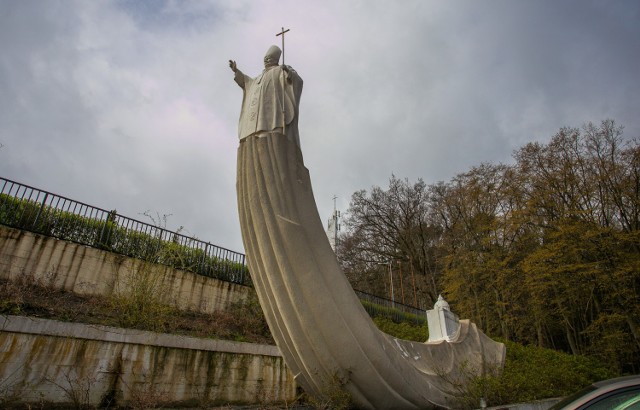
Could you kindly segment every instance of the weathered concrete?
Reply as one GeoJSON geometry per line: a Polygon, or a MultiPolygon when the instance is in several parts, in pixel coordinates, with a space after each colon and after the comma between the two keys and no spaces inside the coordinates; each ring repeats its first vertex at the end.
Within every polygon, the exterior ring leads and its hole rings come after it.
{"type": "Polygon", "coordinates": [[[236,403],[263,403],[290,402],[294,400],[296,387],[292,374],[287,370],[277,347],[227,341],[203,339],[141,331],[6,315],[0,319],[0,378],[5,396],[14,393],[24,402],[46,401],[56,403],[71,402],[70,394],[74,394],[86,404],[96,405],[107,400],[121,404],[138,405],[142,400],[169,403],[194,405],[236,403]]]}
{"type": "MultiPolygon", "coordinates": [[[[56,289],[62,289],[84,295],[100,295],[107,296],[117,291],[122,291],[131,280],[131,274],[145,268],[143,261],[74,243],[7,227],[0,225],[0,279],[12,279],[26,275],[43,285],[56,289]]],[[[206,313],[224,309],[234,302],[245,300],[254,289],[206,277],[160,265],[150,265],[154,276],[161,278],[168,302],[183,310],[191,310],[206,313]]]]}

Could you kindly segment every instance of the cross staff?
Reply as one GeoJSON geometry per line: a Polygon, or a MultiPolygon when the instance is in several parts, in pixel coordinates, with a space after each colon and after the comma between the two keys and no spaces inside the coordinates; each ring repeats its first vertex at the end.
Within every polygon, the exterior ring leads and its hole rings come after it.
{"type": "MultiPolygon", "coordinates": [[[[284,89],[286,81],[286,76],[283,81],[282,110],[282,134],[286,135],[285,129],[286,125],[285,114],[285,89],[284,89]]],[[[282,26],[282,31],[275,36],[282,36],[282,64],[283,68],[282,73],[284,77],[285,69],[285,57],[284,34],[290,31],[290,29],[285,30],[282,26]]]]}
{"type": "Polygon", "coordinates": [[[285,33],[290,31],[290,29],[285,30],[283,26],[282,29],[282,31],[280,33],[276,34],[276,38],[278,36],[282,36],[282,63],[284,66],[285,62],[285,50],[284,35],[285,33]]]}

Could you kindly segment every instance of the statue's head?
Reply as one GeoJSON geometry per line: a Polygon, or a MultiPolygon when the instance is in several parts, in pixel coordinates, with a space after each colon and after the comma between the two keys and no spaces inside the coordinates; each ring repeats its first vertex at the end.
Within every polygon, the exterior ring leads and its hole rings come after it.
{"type": "Polygon", "coordinates": [[[281,50],[278,46],[272,45],[267,51],[265,55],[264,60],[265,68],[271,67],[273,66],[277,66],[281,54],[281,50]]]}

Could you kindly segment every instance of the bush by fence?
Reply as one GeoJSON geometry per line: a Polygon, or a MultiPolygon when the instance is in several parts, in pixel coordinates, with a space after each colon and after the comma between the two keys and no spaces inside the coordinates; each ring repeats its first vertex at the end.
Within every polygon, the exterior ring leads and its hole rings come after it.
{"type": "Polygon", "coordinates": [[[355,292],[360,299],[365,309],[371,317],[383,317],[391,320],[397,323],[404,322],[411,322],[420,325],[427,323],[426,312],[411,306],[406,305],[372,295],[361,291],[355,290],[355,292]]]}
{"type": "Polygon", "coordinates": [[[0,224],[86,245],[128,256],[166,265],[198,274],[244,285],[250,285],[250,277],[244,262],[244,255],[153,225],[119,215],[114,211],[108,211],[39,190],[5,179],[0,179],[2,186],[0,193],[0,224]]]}

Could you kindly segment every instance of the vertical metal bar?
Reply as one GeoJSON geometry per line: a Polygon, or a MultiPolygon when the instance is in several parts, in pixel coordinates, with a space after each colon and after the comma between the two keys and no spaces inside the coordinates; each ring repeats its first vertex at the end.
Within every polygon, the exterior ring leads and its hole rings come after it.
{"type": "Polygon", "coordinates": [[[27,191],[28,187],[23,187],[23,193],[21,199],[23,203],[23,208],[19,218],[18,226],[22,227],[22,226],[26,224],[26,221],[24,221],[25,215],[26,213],[28,216],[28,210],[30,205],[31,199],[33,192],[32,190],[27,191]],[[29,192],[29,197],[25,199],[27,192],[29,192]]]}
{"type": "Polygon", "coordinates": [[[17,199],[20,187],[20,185],[16,186],[16,183],[11,183],[11,186],[9,190],[9,195],[13,195],[12,196],[17,199]],[[16,190],[15,194],[11,194],[11,190],[12,191],[14,187],[15,187],[16,187],[16,190]]]}
{"type": "Polygon", "coordinates": [[[86,222],[87,228],[87,235],[85,235],[87,243],[87,245],[92,246],[94,245],[97,232],[95,228],[95,222],[99,221],[98,215],[98,211],[94,207],[88,206],[89,214],[86,222]]]}
{"type": "Polygon", "coordinates": [[[248,278],[245,278],[246,269],[245,271],[244,267],[246,266],[245,261],[245,255],[243,254],[241,254],[241,258],[242,280],[242,284],[245,284],[248,280],[248,278]]]}
{"type": "MultiPolygon", "coordinates": [[[[57,200],[55,205],[54,208],[51,227],[48,233],[48,234],[52,235],[54,231],[57,227],[56,224],[57,224],[59,220],[58,215],[60,215],[61,214],[60,209],[60,203],[62,199],[61,197],[57,196],[57,200]]],[[[52,207],[53,205],[53,200],[51,203],[52,207]]]]}
{"type": "Polygon", "coordinates": [[[56,205],[56,216],[54,219],[54,223],[50,232],[53,236],[57,236],[58,234],[57,232],[62,229],[61,226],[63,226],[64,221],[61,217],[62,213],[61,209],[64,207],[64,199],[59,197],[57,202],[56,205]]]}
{"type": "Polygon", "coordinates": [[[24,201],[24,192],[23,190],[21,197],[20,195],[19,197],[20,193],[21,186],[16,186],[16,191],[15,198],[19,200],[17,202],[16,200],[15,209],[15,216],[14,223],[18,226],[19,226],[21,215],[22,217],[22,208],[25,206],[24,201]]]}
{"type": "Polygon", "coordinates": [[[0,190],[0,207],[4,202],[8,202],[7,200],[3,199],[6,195],[7,199],[9,196],[5,194],[5,189],[9,181],[3,179],[4,181],[4,182],[1,189],[0,190]]]}
{"type": "MultiPolygon", "coordinates": [[[[108,225],[109,219],[109,215],[107,214],[105,218],[99,233],[99,235],[97,239],[97,245],[102,248],[105,247],[106,244],[103,243],[103,239],[105,239],[105,231],[108,225]]],[[[101,214],[104,215],[104,213],[101,214]]]]}
{"type": "Polygon", "coordinates": [[[162,253],[163,243],[166,231],[165,229],[161,228],[155,228],[159,233],[158,241],[156,245],[156,249],[155,251],[156,255],[160,256],[162,253]]]}
{"type": "Polygon", "coordinates": [[[209,246],[209,243],[208,246],[206,254],[207,257],[206,262],[206,268],[207,276],[212,277],[213,277],[213,265],[212,267],[213,261],[213,248],[209,246]]]}
{"type": "Polygon", "coordinates": [[[81,212],[84,208],[84,211],[79,219],[78,218],[77,223],[79,234],[79,241],[84,244],[88,246],[87,236],[89,219],[87,216],[88,212],[90,212],[90,207],[87,205],[81,205],[81,212]]]}
{"type": "Polygon", "coordinates": [[[207,241],[204,245],[203,253],[202,257],[200,260],[200,264],[198,267],[199,272],[207,273],[206,264],[207,260],[207,256],[209,244],[207,241]]]}
{"type": "MultiPolygon", "coordinates": [[[[10,202],[9,201],[9,196],[5,194],[4,193],[6,187],[9,182],[5,179],[1,189],[0,190],[0,213],[4,207],[4,203],[10,202]]],[[[9,219],[10,215],[9,213],[5,213],[5,218],[4,223],[9,223],[9,219]]]]}
{"type": "Polygon", "coordinates": [[[122,223],[123,233],[123,237],[122,244],[123,254],[126,255],[128,254],[129,241],[130,239],[129,232],[128,228],[129,220],[128,218],[124,218],[122,223]]]}
{"type": "Polygon", "coordinates": [[[123,235],[124,233],[123,240],[123,252],[126,256],[128,253],[130,241],[129,228],[129,218],[125,218],[123,222],[123,235]]]}
{"type": "Polygon", "coordinates": [[[34,221],[34,226],[37,226],[38,221],[46,203],[46,201],[48,197],[48,193],[46,193],[43,199],[40,207],[34,221]]]}
{"type": "Polygon", "coordinates": [[[64,216],[65,217],[63,218],[68,220],[66,232],[63,232],[63,236],[67,237],[68,238],[72,237],[71,231],[72,232],[73,232],[75,227],[75,221],[72,215],[76,215],[77,203],[74,201],[70,200],[69,203],[69,209],[64,216]],[[73,209],[71,209],[71,206],[73,206],[73,209]]]}
{"type": "MultiPolygon", "coordinates": [[[[135,247],[137,246],[139,247],[141,240],[141,236],[132,236],[132,239],[135,238],[131,243],[133,245],[134,249],[129,251],[132,252],[138,252],[138,257],[143,258],[144,254],[140,252],[142,250],[135,247]]],[[[134,220],[131,220],[130,228],[131,234],[134,234],[139,232],[138,227],[139,229],[139,223],[134,220]]]]}
{"type": "Polygon", "coordinates": [[[18,206],[18,202],[15,197],[15,195],[12,195],[11,192],[12,191],[15,184],[14,183],[10,183],[9,189],[7,193],[7,197],[11,197],[13,199],[12,203],[10,207],[8,207],[9,211],[8,212],[11,218],[10,223],[13,227],[16,223],[16,219],[15,216],[16,210],[18,206]]]}

